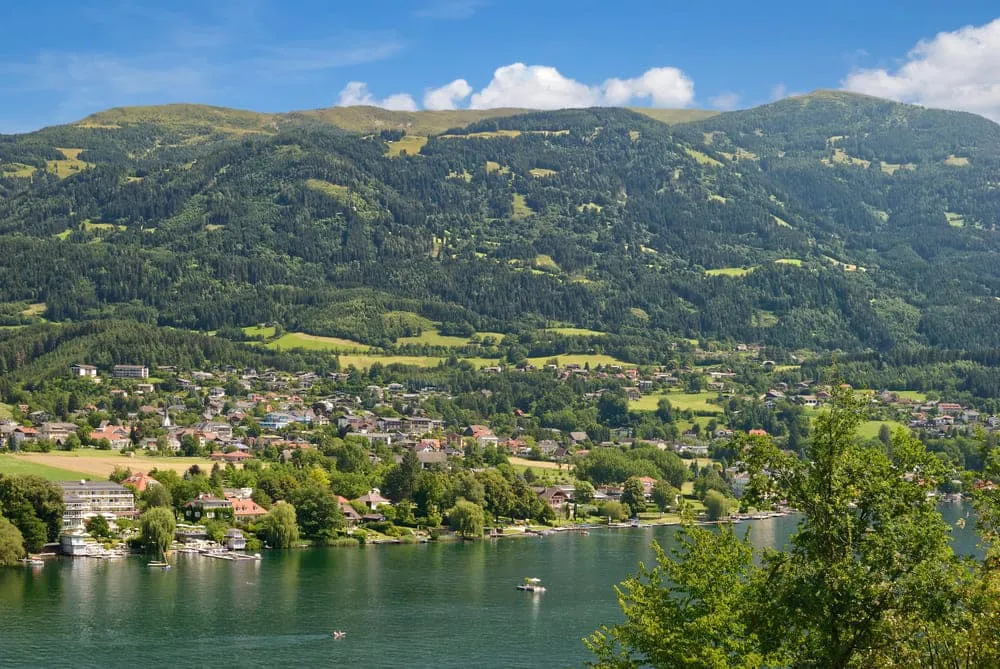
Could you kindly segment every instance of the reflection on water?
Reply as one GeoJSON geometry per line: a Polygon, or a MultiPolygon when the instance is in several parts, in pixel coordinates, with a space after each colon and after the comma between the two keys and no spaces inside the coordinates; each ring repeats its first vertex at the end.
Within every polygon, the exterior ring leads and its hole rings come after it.
{"type": "MultiPolygon", "coordinates": [[[[112,561],[62,559],[50,562],[37,573],[21,568],[0,570],[0,665],[12,666],[134,667],[139,648],[150,665],[271,667],[297,665],[478,667],[580,666],[589,656],[580,640],[599,626],[621,619],[613,587],[635,569],[640,560],[651,563],[653,539],[670,549],[677,528],[593,530],[588,537],[570,532],[538,538],[444,544],[267,552],[261,562],[230,562],[195,556],[177,556],[173,570],[149,569],[142,558],[112,561]],[[518,591],[513,587],[528,576],[541,578],[548,591],[540,595],[518,591]],[[349,636],[335,642],[329,635],[332,629],[345,629],[349,636]]],[[[794,517],[752,521],[751,537],[755,545],[785,546],[798,521],[794,517]]],[[[973,522],[965,530],[954,528],[956,552],[972,555],[977,549],[973,522]]],[[[942,508],[951,527],[968,509],[959,505],[942,508]]]]}

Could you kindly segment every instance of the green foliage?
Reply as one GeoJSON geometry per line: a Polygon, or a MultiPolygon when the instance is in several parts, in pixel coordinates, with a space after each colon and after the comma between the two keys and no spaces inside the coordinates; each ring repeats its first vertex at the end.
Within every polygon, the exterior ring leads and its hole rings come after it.
{"type": "Polygon", "coordinates": [[[601,503],[598,507],[598,515],[602,517],[607,517],[612,521],[619,522],[624,520],[629,517],[630,509],[620,502],[612,501],[607,501],[601,503]]]}
{"type": "Polygon", "coordinates": [[[84,524],[86,531],[93,537],[97,539],[106,539],[111,537],[112,533],[107,519],[101,515],[97,515],[86,520],[84,524]]]}
{"type": "Polygon", "coordinates": [[[170,508],[173,503],[171,496],[170,491],[166,485],[154,485],[147,486],[147,487],[139,496],[139,505],[142,510],[147,510],[154,507],[159,507],[170,508]]]}
{"type": "Polygon", "coordinates": [[[285,501],[279,501],[271,509],[261,522],[261,529],[260,533],[265,542],[272,548],[285,549],[293,547],[299,541],[299,533],[295,507],[285,501]]]}
{"type": "Polygon", "coordinates": [[[729,516],[731,509],[731,500],[725,494],[713,489],[707,492],[703,500],[709,520],[716,521],[725,519],[729,516]]]}
{"type": "Polygon", "coordinates": [[[62,527],[62,519],[65,509],[60,489],[38,476],[0,475],[0,510],[19,530],[23,536],[28,552],[39,552],[45,543],[56,540],[62,527]]]}
{"type": "Polygon", "coordinates": [[[639,513],[644,511],[646,506],[644,492],[644,488],[642,482],[636,477],[630,477],[624,484],[620,501],[628,510],[630,516],[637,517],[639,513]]]}
{"type": "Polygon", "coordinates": [[[0,515],[0,567],[7,566],[14,566],[25,554],[24,540],[20,531],[15,525],[5,518],[0,515]]]}
{"type": "Polygon", "coordinates": [[[459,500],[448,512],[448,522],[452,529],[465,538],[478,538],[483,535],[485,519],[484,510],[476,504],[465,500],[459,500]]]}
{"type": "Polygon", "coordinates": [[[335,536],[336,530],[345,526],[345,519],[337,501],[328,489],[313,485],[307,485],[299,488],[293,493],[290,500],[294,507],[298,525],[304,538],[322,543],[327,541],[335,536]]]}
{"type": "Polygon", "coordinates": [[[169,509],[161,507],[155,507],[144,512],[140,518],[140,534],[142,543],[148,551],[153,552],[161,556],[165,555],[173,541],[176,528],[176,520],[173,512],[169,509]]]}

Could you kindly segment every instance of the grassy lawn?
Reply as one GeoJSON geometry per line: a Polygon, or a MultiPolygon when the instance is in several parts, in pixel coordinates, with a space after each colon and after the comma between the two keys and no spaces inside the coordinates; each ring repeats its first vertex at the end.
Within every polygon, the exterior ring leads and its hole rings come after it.
{"type": "Polygon", "coordinates": [[[0,167],[0,174],[7,177],[28,178],[33,175],[37,168],[24,164],[14,162],[16,163],[8,163],[0,167]]]}
{"type": "Polygon", "coordinates": [[[288,333],[267,344],[268,348],[285,350],[295,348],[300,348],[308,350],[312,350],[338,352],[342,351],[346,352],[361,351],[367,350],[367,346],[358,342],[342,338],[317,336],[303,333],[288,333]]]}
{"type": "Polygon", "coordinates": [[[567,336],[606,336],[606,333],[590,329],[573,327],[553,327],[549,328],[545,328],[545,331],[567,336]]]}
{"type": "Polygon", "coordinates": [[[0,474],[21,475],[36,475],[51,481],[68,480],[77,480],[83,478],[90,478],[91,475],[78,471],[36,463],[19,456],[3,454],[0,458],[0,474]]]}
{"type": "Polygon", "coordinates": [[[534,168],[529,170],[529,172],[533,177],[540,178],[550,177],[558,174],[558,171],[550,169],[542,168],[534,168]]]}
{"type": "Polygon", "coordinates": [[[729,268],[722,268],[705,270],[705,274],[709,276],[717,276],[740,277],[744,276],[752,272],[754,268],[745,268],[731,267],[729,268]]]}
{"type": "Polygon", "coordinates": [[[534,261],[534,266],[538,269],[555,272],[560,272],[561,269],[554,259],[550,255],[544,254],[537,254],[534,261]]]}
{"type": "Polygon", "coordinates": [[[0,418],[11,418],[13,414],[12,411],[12,406],[4,403],[0,403],[0,418]]]}
{"type": "Polygon", "coordinates": [[[660,399],[665,398],[669,399],[673,408],[681,410],[691,410],[697,412],[706,412],[720,415],[723,411],[720,406],[708,403],[709,399],[714,398],[715,394],[705,393],[668,392],[646,395],[636,401],[629,401],[629,409],[633,411],[655,411],[660,399]]]}
{"type": "Polygon", "coordinates": [[[801,267],[803,263],[802,259],[790,258],[780,258],[773,261],[777,264],[783,264],[796,266],[801,267]]]}
{"type": "Polygon", "coordinates": [[[953,227],[965,227],[965,220],[964,215],[953,212],[945,212],[945,216],[949,225],[953,227]]]}
{"type": "Polygon", "coordinates": [[[90,164],[77,158],[84,149],[78,148],[56,148],[63,154],[64,159],[46,161],[47,171],[55,174],[58,178],[63,179],[78,173],[90,166],[90,164]]]}
{"type": "Polygon", "coordinates": [[[912,401],[925,402],[927,398],[926,394],[920,391],[902,390],[904,391],[890,391],[898,397],[908,399],[912,401]]]}
{"type": "Polygon", "coordinates": [[[685,151],[688,155],[700,164],[705,165],[710,165],[714,167],[722,167],[722,163],[704,153],[690,148],[685,149],[685,151]]]}
{"type": "Polygon", "coordinates": [[[955,166],[968,166],[970,163],[968,157],[960,157],[953,155],[949,155],[947,159],[944,161],[946,165],[955,166]]]}
{"type": "Polygon", "coordinates": [[[528,358],[527,362],[536,367],[542,367],[547,364],[551,360],[555,359],[558,365],[563,366],[574,364],[583,366],[589,363],[590,367],[593,368],[599,365],[616,365],[621,367],[632,368],[637,366],[633,363],[629,363],[605,354],[562,354],[564,355],[528,358]]]}
{"type": "Polygon", "coordinates": [[[46,308],[46,304],[44,303],[35,303],[31,304],[25,309],[21,313],[25,316],[39,316],[44,312],[46,308]]]}
{"type": "Polygon", "coordinates": [[[422,148],[428,141],[427,136],[411,135],[406,135],[401,140],[393,142],[387,142],[387,149],[385,155],[388,157],[399,157],[404,150],[409,155],[419,155],[422,148]]]}

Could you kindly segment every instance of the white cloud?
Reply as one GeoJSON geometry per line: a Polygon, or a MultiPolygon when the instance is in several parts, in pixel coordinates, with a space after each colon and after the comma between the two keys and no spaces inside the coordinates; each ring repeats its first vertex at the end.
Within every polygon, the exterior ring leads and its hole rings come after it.
{"type": "Polygon", "coordinates": [[[1000,18],[981,26],[968,26],[952,32],[943,32],[929,40],[921,40],[907,55],[904,63],[894,70],[883,68],[855,70],[843,80],[842,85],[847,90],[926,106],[974,112],[1000,122],[1000,18]]]}
{"type": "Polygon", "coordinates": [[[741,96],[734,92],[723,92],[709,99],[709,101],[712,107],[724,111],[730,111],[737,108],[741,100],[741,96]]]}
{"type": "Polygon", "coordinates": [[[637,100],[649,100],[656,107],[683,107],[691,104],[694,98],[694,84],[681,70],[669,67],[650,69],[639,77],[628,79],[611,78],[600,85],[588,85],[564,76],[555,67],[516,63],[498,68],[489,84],[471,97],[471,108],[520,107],[540,109],[578,108],[596,106],[621,106],[637,100]]]}
{"type": "Polygon", "coordinates": [[[413,111],[417,110],[417,104],[409,94],[403,93],[392,94],[382,100],[378,100],[372,95],[366,82],[351,81],[341,90],[338,97],[337,106],[361,106],[361,105],[382,107],[387,109],[401,111],[413,111]]]}
{"type": "Polygon", "coordinates": [[[789,96],[788,95],[787,88],[785,84],[779,83],[772,88],[770,100],[777,101],[789,96]]]}
{"type": "Polygon", "coordinates": [[[425,92],[423,99],[423,104],[426,109],[433,110],[445,110],[456,109],[459,103],[470,95],[474,91],[465,79],[456,79],[448,84],[434,89],[430,89],[425,92]]]}

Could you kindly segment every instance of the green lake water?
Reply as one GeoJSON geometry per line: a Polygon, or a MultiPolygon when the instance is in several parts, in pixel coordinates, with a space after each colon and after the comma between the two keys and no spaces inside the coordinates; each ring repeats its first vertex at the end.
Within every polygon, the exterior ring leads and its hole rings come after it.
{"type": "MultiPolygon", "coordinates": [[[[565,532],[538,538],[477,542],[266,552],[261,562],[229,562],[179,554],[171,571],[147,568],[142,558],[107,561],[63,558],[48,561],[45,567],[0,569],[0,667],[456,667],[481,669],[523,667],[580,667],[589,656],[581,640],[601,623],[612,623],[621,618],[612,587],[653,555],[648,547],[653,538],[669,546],[676,527],[592,530],[588,536],[565,532]],[[515,590],[514,586],[528,576],[541,578],[549,591],[536,595],[515,590]],[[346,639],[334,640],[329,635],[334,628],[347,631],[346,639]]],[[[752,537],[757,545],[784,545],[797,522],[794,517],[753,521],[752,537]]],[[[966,555],[976,551],[972,518],[965,530],[955,529],[955,550],[966,555]]],[[[949,506],[942,509],[952,525],[967,507],[949,506]]]]}

